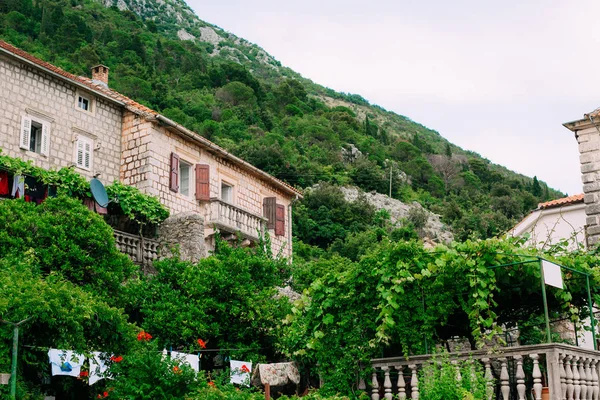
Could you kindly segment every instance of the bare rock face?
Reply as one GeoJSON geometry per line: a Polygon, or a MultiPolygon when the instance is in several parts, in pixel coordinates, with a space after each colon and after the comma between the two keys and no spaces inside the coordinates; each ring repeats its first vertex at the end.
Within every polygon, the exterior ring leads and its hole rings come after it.
{"type": "Polygon", "coordinates": [[[178,38],[181,40],[191,40],[191,41],[195,40],[195,37],[189,33],[184,29],[180,29],[177,33],[178,38]]]}
{"type": "Polygon", "coordinates": [[[401,225],[404,220],[422,219],[422,227],[417,226],[417,229],[426,246],[433,246],[438,243],[449,243],[454,240],[454,236],[447,226],[440,221],[440,216],[429,211],[422,207],[419,203],[415,202],[407,204],[383,194],[373,192],[367,193],[355,187],[342,187],[341,189],[347,201],[356,201],[361,195],[378,210],[385,209],[389,213],[392,224],[396,224],[401,225]]]}

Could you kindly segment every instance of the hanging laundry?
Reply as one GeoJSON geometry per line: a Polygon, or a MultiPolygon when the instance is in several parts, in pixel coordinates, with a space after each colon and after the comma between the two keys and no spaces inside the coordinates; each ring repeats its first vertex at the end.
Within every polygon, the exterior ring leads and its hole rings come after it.
{"type": "Polygon", "coordinates": [[[252,377],[252,384],[258,386],[268,384],[271,386],[282,386],[288,384],[288,383],[299,384],[300,380],[300,374],[295,363],[291,362],[283,362],[285,363],[262,364],[258,364],[252,377]]]}
{"type": "Polygon", "coordinates": [[[49,360],[51,367],[52,376],[60,375],[78,377],[80,376],[81,368],[85,360],[84,356],[69,350],[50,349],[48,352],[49,360]]]}
{"type": "Polygon", "coordinates": [[[0,171],[0,195],[4,196],[9,194],[9,176],[7,171],[0,171]]]}
{"type": "Polygon", "coordinates": [[[230,383],[234,384],[232,383],[248,386],[250,385],[250,380],[252,368],[252,362],[248,362],[231,360],[230,363],[231,376],[230,377],[230,383]]]}
{"type": "Polygon", "coordinates": [[[171,359],[176,359],[180,361],[181,363],[185,363],[189,365],[197,372],[199,371],[199,359],[198,355],[182,353],[174,351],[171,351],[171,359]]]}
{"type": "Polygon", "coordinates": [[[97,352],[92,352],[92,355],[89,360],[89,384],[90,386],[96,383],[96,382],[105,378],[113,379],[105,375],[108,368],[106,364],[107,355],[103,353],[97,352]]]}
{"type": "Polygon", "coordinates": [[[46,186],[41,182],[32,177],[26,177],[25,180],[26,191],[25,189],[26,196],[29,196],[29,200],[25,201],[35,202],[37,204],[41,204],[46,197],[46,186]]]}
{"type": "Polygon", "coordinates": [[[13,180],[13,184],[11,192],[11,196],[16,198],[20,198],[24,196],[25,190],[25,180],[23,176],[19,175],[14,175],[13,180]]]}

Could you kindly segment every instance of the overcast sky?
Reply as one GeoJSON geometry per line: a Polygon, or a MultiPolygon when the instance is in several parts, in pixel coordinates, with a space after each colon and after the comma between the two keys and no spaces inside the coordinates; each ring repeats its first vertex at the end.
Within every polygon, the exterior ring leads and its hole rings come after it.
{"type": "Polygon", "coordinates": [[[200,18],[259,45],[283,64],[321,85],[340,91],[360,94],[372,103],[406,116],[436,131],[455,144],[478,153],[494,162],[529,176],[536,175],[552,187],[571,194],[582,192],[577,145],[574,135],[561,124],[582,118],[583,114],[600,106],[600,22],[600,2],[595,0],[446,1],[364,0],[310,0],[296,1],[274,0],[227,0],[219,1],[187,0],[200,18]]]}

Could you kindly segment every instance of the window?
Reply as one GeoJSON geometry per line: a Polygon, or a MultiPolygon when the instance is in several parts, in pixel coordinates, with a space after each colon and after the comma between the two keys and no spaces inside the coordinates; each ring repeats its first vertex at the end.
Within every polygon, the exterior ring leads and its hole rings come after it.
{"type": "Polygon", "coordinates": [[[93,140],[80,134],[77,138],[75,145],[75,163],[78,168],[81,168],[86,170],[90,170],[92,166],[93,146],[93,140]]]}
{"type": "Polygon", "coordinates": [[[79,108],[85,111],[90,111],[90,100],[87,98],[83,96],[79,95],[78,98],[78,103],[77,103],[79,108]]]}
{"type": "Polygon", "coordinates": [[[221,200],[226,201],[224,202],[232,203],[233,201],[233,186],[230,185],[222,181],[221,186],[221,200]]]}
{"type": "Polygon", "coordinates": [[[191,165],[183,161],[180,161],[179,170],[179,178],[180,180],[179,185],[179,189],[180,193],[186,196],[190,196],[190,185],[191,165]]]}
{"type": "Polygon", "coordinates": [[[50,141],[50,123],[27,115],[22,116],[22,122],[20,136],[20,148],[26,150],[47,156],[49,151],[50,141]]]}

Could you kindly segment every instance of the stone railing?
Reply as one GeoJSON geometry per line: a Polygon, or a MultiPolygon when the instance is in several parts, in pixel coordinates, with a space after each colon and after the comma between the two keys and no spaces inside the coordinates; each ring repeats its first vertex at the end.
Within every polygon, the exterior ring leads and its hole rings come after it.
{"type": "Polygon", "coordinates": [[[114,235],[117,249],[131,258],[133,262],[142,265],[150,265],[152,261],[158,258],[159,241],[153,239],[143,238],[143,240],[138,236],[126,233],[118,230],[114,230],[114,235]]]}
{"type": "Polygon", "coordinates": [[[233,233],[240,232],[244,237],[257,242],[260,233],[264,232],[264,228],[267,220],[263,217],[242,209],[216,198],[212,198],[208,208],[205,220],[208,226],[214,226],[223,231],[233,233]]]}
{"type": "MultiPolygon", "coordinates": [[[[486,400],[500,399],[505,400],[547,399],[552,400],[599,400],[599,372],[600,352],[562,344],[543,344],[538,345],[503,348],[496,352],[484,351],[477,351],[461,353],[450,353],[450,360],[470,360],[481,363],[484,369],[488,388],[486,400]],[[542,391],[546,386],[550,397],[542,396],[542,391]]],[[[432,356],[424,355],[405,358],[401,357],[374,359],[370,362],[374,370],[369,389],[361,377],[358,388],[369,392],[372,400],[387,399],[419,399],[419,371],[425,363],[431,362],[432,356]]],[[[466,379],[461,377],[457,373],[457,379],[466,379]]]]}

